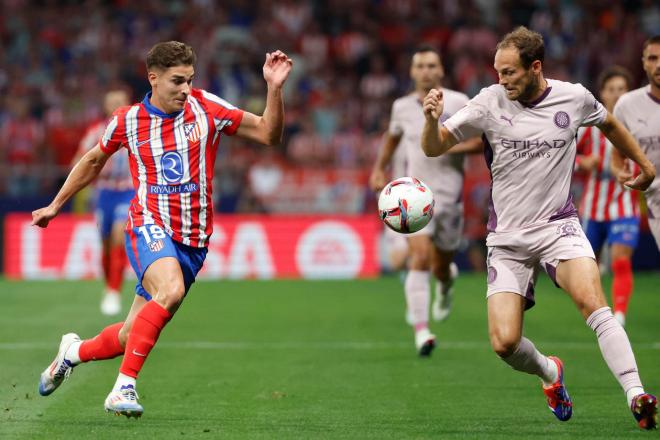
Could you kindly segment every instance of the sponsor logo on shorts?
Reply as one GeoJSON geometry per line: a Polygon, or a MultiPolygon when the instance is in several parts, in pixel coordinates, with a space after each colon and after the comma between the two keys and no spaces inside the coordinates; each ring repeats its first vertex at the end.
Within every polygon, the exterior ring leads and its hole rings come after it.
{"type": "Polygon", "coordinates": [[[493,283],[497,278],[497,271],[494,266],[490,266],[488,267],[487,282],[489,283],[493,283]]]}
{"type": "Polygon", "coordinates": [[[556,126],[563,129],[567,128],[570,124],[570,119],[569,114],[563,111],[558,111],[560,112],[556,112],[553,119],[556,126]]]}
{"type": "Polygon", "coordinates": [[[163,249],[164,248],[164,244],[162,239],[158,239],[149,243],[149,248],[151,252],[157,252],[163,249]]]}
{"type": "Polygon", "coordinates": [[[580,231],[581,231],[580,227],[575,225],[575,223],[571,222],[564,222],[557,227],[557,233],[560,237],[559,238],[567,237],[572,236],[580,236],[580,231]]]}

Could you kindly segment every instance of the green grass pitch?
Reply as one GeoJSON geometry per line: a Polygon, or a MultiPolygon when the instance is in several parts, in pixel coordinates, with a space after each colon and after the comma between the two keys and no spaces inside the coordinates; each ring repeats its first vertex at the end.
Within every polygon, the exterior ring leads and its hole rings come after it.
{"type": "MultiPolygon", "coordinates": [[[[397,277],[355,281],[226,281],[197,283],[161,338],[142,371],[137,387],[146,413],[138,421],[104,413],[103,400],[114,383],[120,359],[81,365],[51,397],[40,397],[37,392],[38,376],[55,355],[61,334],[71,331],[90,338],[111,321],[98,313],[100,282],[0,282],[0,439],[193,439],[510,439],[547,437],[552,439],[657,438],[659,433],[638,430],[618,385],[601,358],[596,339],[567,296],[542,276],[537,290],[537,306],[526,314],[526,333],[543,353],[559,355],[566,365],[566,382],[575,404],[573,418],[567,423],[558,422],[547,408],[537,378],[513,371],[490,351],[487,335],[484,276],[467,274],[457,280],[454,308],[447,322],[431,324],[440,344],[430,359],[419,359],[414,352],[411,330],[405,325],[402,286],[397,277]]],[[[637,275],[627,328],[647,390],[660,394],[660,273],[637,275]]],[[[126,307],[132,299],[132,290],[127,282],[123,293],[126,307]]]]}

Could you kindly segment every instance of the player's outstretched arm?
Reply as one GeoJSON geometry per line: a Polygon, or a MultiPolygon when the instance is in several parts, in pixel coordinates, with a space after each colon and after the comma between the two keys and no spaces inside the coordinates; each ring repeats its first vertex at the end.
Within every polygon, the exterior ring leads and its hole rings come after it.
{"type": "Polygon", "coordinates": [[[444,109],[443,95],[441,90],[433,89],[425,97],[423,103],[423,110],[425,118],[425,122],[422,134],[422,138],[421,142],[423,150],[428,157],[435,157],[443,154],[458,142],[455,138],[445,127],[438,127],[438,121],[444,109]]]}
{"type": "Polygon", "coordinates": [[[266,60],[263,66],[263,75],[267,85],[266,107],[262,116],[260,117],[248,112],[245,113],[236,134],[241,137],[270,146],[279,144],[282,140],[284,124],[284,109],[282,93],[283,86],[293,66],[293,61],[285,54],[279,50],[272,53],[266,54],[266,60]]]}
{"type": "MultiPolygon", "coordinates": [[[[384,136],[384,141],[380,148],[369,179],[369,186],[374,191],[381,191],[387,183],[385,171],[387,167],[391,162],[393,156],[399,144],[401,137],[392,134],[388,132],[384,136]]],[[[397,178],[402,176],[393,176],[397,178]]]]}
{"type": "MultiPolygon", "coordinates": [[[[620,180],[625,180],[621,183],[628,187],[642,191],[646,190],[654,180],[656,172],[655,167],[644,154],[632,135],[612,114],[608,113],[604,122],[598,126],[598,127],[612,143],[619,152],[639,165],[641,172],[637,177],[627,176],[627,181],[625,174],[616,177],[620,180]]],[[[615,160],[615,167],[618,162],[615,160]]]]}
{"type": "Polygon", "coordinates": [[[48,207],[41,208],[32,212],[33,219],[32,224],[40,227],[45,228],[52,219],[57,215],[64,204],[79,191],[86,186],[96,178],[100,172],[110,156],[102,151],[99,144],[83,156],[79,162],[73,168],[62,187],[51,203],[48,207]]]}
{"type": "Polygon", "coordinates": [[[482,139],[478,137],[474,137],[459,143],[449,149],[448,154],[474,154],[483,153],[484,149],[484,144],[482,139]]]}

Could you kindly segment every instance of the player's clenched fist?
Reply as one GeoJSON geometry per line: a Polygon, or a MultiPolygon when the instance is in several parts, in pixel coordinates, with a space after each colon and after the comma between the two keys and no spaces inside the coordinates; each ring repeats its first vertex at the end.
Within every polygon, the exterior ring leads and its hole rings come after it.
{"type": "Polygon", "coordinates": [[[48,223],[58,214],[57,210],[49,206],[47,207],[38,209],[32,212],[33,219],[32,224],[43,228],[47,227],[48,223]]]}
{"type": "Polygon", "coordinates": [[[423,104],[423,109],[425,117],[430,120],[438,120],[443,112],[444,103],[443,100],[443,94],[442,90],[438,89],[431,89],[428,93],[424,99],[423,104]]]}

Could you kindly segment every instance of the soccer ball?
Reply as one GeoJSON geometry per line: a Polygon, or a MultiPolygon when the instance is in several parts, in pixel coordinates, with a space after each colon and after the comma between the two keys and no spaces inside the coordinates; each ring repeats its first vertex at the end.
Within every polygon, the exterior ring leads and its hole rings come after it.
{"type": "Polygon", "coordinates": [[[397,232],[406,234],[419,231],[427,225],[433,216],[434,201],[432,192],[426,184],[413,177],[402,177],[394,180],[386,185],[380,194],[378,202],[379,215],[381,219],[388,227],[397,232]]]}

